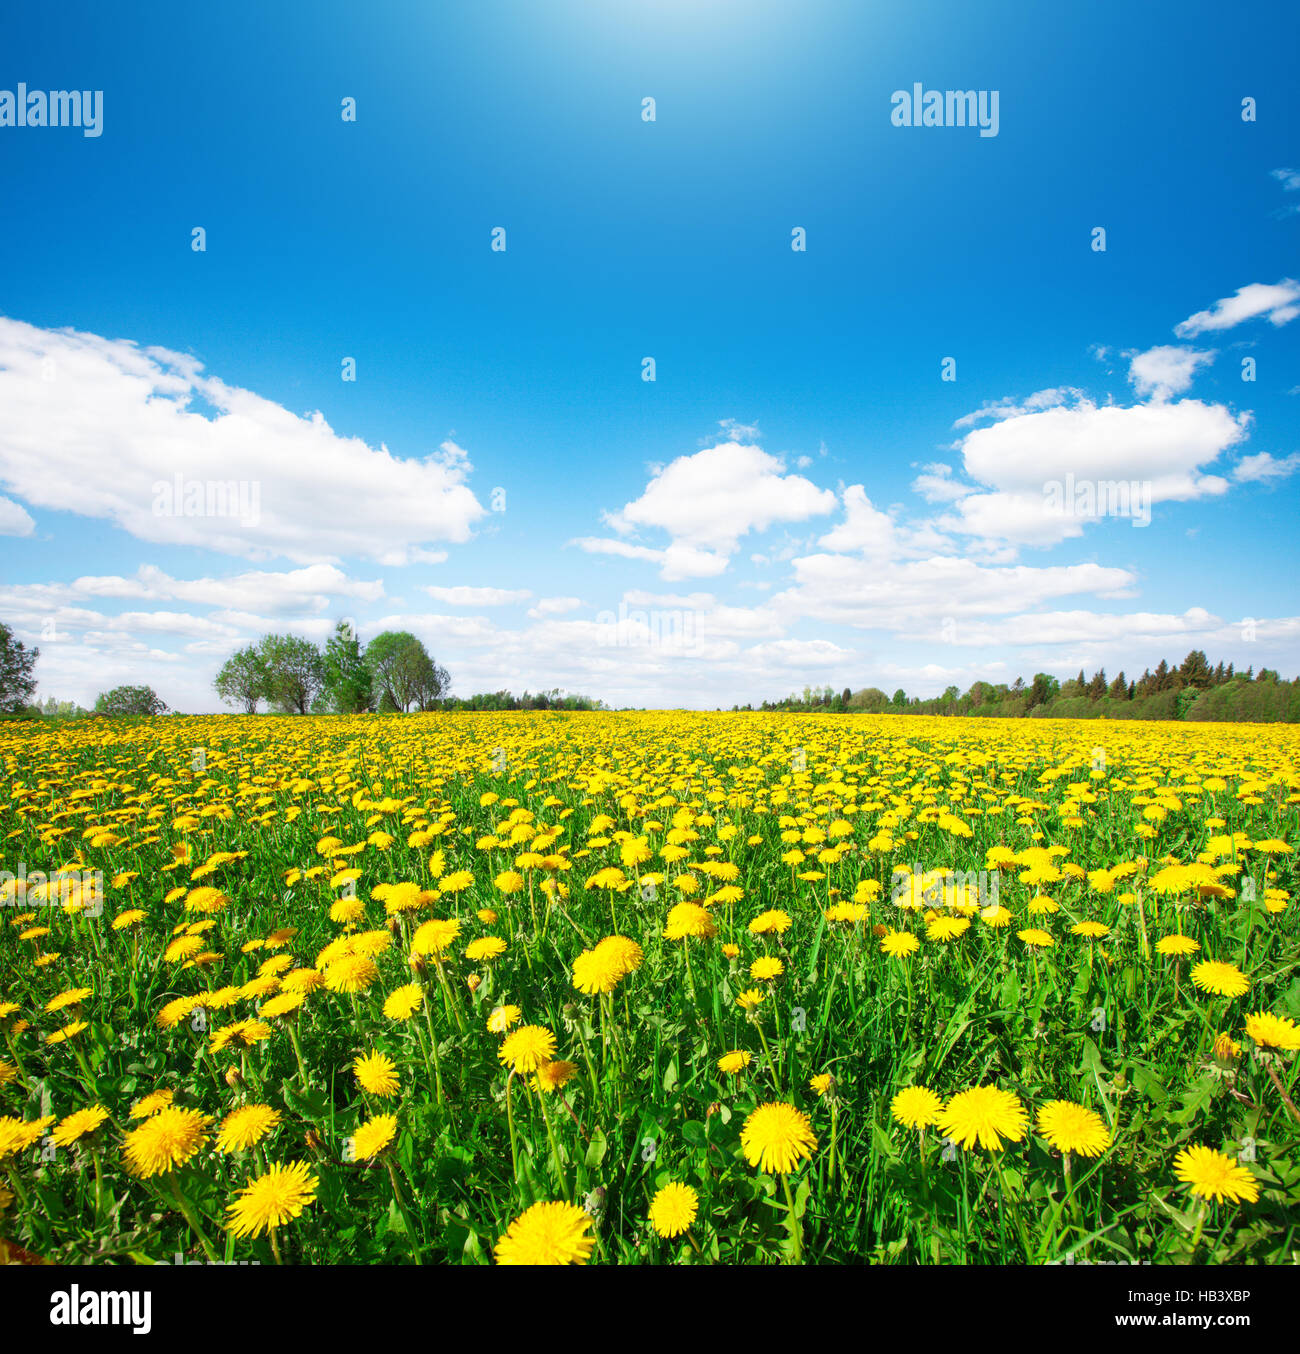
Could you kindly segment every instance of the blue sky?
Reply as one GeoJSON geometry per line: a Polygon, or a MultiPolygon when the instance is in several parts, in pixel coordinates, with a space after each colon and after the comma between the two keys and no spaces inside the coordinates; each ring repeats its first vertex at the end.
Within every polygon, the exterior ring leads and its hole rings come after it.
{"type": "Polygon", "coordinates": [[[1294,73],[1300,17],[1282,3],[1227,16],[1215,4],[1094,5],[1067,13],[1032,5],[682,3],[239,6],[193,13],[152,5],[11,11],[0,18],[0,90],[103,90],[102,130],[0,125],[0,158],[14,203],[0,222],[0,617],[41,648],[40,695],[83,701],[116,682],[149,681],[174,707],[215,709],[211,678],[227,652],[268,629],[323,637],[336,617],[417,631],[452,674],[456,690],[565,686],[620,704],[728,706],[822,684],[927,693],[1039,671],[1137,670],[1195,647],[1236,663],[1300,672],[1295,533],[1300,401],[1300,103],[1294,73]],[[998,92],[998,128],[893,126],[891,95],[923,88],[998,92]],[[183,486],[243,483],[257,512],[178,514],[156,492],[177,474],[183,486]],[[1136,484],[1128,516],[1050,513],[1047,485],[1136,484]]]}

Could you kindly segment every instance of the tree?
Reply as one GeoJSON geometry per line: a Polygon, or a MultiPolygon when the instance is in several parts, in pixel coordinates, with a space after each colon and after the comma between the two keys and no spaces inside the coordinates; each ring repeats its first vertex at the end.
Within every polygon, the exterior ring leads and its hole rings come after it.
{"type": "Polygon", "coordinates": [[[1060,683],[1055,677],[1045,673],[1035,673],[1030,689],[1028,709],[1032,709],[1049,701],[1059,695],[1060,689],[1060,683]]]}
{"type": "Polygon", "coordinates": [[[1097,671],[1087,684],[1086,693],[1090,700],[1096,700],[1105,696],[1108,685],[1104,668],[1097,671]]]}
{"type": "Polygon", "coordinates": [[[255,645],[248,645],[231,656],[221,668],[214,681],[214,687],[224,703],[234,706],[242,706],[245,714],[255,714],[260,701],[268,698],[269,676],[264,658],[255,645]]]}
{"type": "Polygon", "coordinates": [[[322,656],[318,648],[310,641],[296,635],[272,635],[264,636],[257,649],[267,672],[266,698],[286,713],[307,714],[321,688],[324,676],[322,656]]]}
{"type": "Polygon", "coordinates": [[[111,716],[153,716],[167,713],[168,707],[149,686],[119,686],[105,693],[100,693],[95,702],[95,713],[111,716]]]}
{"type": "Polygon", "coordinates": [[[365,651],[365,659],[373,675],[375,694],[379,697],[379,709],[408,711],[412,706],[435,699],[449,683],[446,673],[435,664],[420,640],[408,632],[383,632],[370,642],[365,651]]]}
{"type": "Polygon", "coordinates": [[[891,703],[895,709],[902,709],[906,707],[907,699],[905,691],[900,687],[893,694],[891,703]]]}
{"type": "Polygon", "coordinates": [[[852,692],[850,687],[844,688],[841,696],[842,704],[847,708],[852,698],[852,692]]]}
{"type": "Polygon", "coordinates": [[[365,659],[359,639],[349,622],[338,621],[334,633],[327,642],[323,662],[322,696],[327,708],[341,714],[351,714],[371,709],[373,700],[373,674],[365,659]]]}
{"type": "Polygon", "coordinates": [[[1117,700],[1127,699],[1128,685],[1124,672],[1122,670],[1111,684],[1107,693],[1110,699],[1117,700]]]}
{"type": "Polygon", "coordinates": [[[37,684],[32,674],[39,652],[38,647],[28,650],[14,635],[8,626],[0,621],[0,712],[15,713],[24,709],[30,703],[37,684]]]}
{"type": "Polygon", "coordinates": [[[1212,685],[1213,676],[1204,651],[1194,650],[1187,655],[1179,670],[1183,686],[1198,689],[1206,689],[1212,685]]]}

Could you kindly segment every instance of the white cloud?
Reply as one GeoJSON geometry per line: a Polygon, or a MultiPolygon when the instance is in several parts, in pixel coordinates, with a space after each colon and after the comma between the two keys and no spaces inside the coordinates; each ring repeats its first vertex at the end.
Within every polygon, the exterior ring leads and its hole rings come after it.
{"type": "Polygon", "coordinates": [[[301,417],[270,400],[207,375],[194,357],[66,329],[54,331],[0,317],[0,483],[29,504],[112,521],[139,539],[166,545],[193,545],[254,560],[282,556],[300,563],[333,562],[350,555],[396,565],[445,559],[431,542],[465,542],[484,510],[464,481],[469,462],[453,442],[425,460],[406,460],[333,432],[319,412],[301,417]],[[243,484],[255,515],[183,515],[165,501],[179,474],[183,484],[243,484]],[[212,418],[192,407],[202,402],[217,412],[212,418]]]}
{"type": "Polygon", "coordinates": [[[1188,389],[1198,368],[1212,362],[1216,354],[1212,352],[1202,352],[1186,347],[1168,345],[1155,347],[1146,351],[1126,354],[1131,357],[1129,378],[1140,397],[1152,396],[1158,402],[1167,401],[1172,395],[1179,394],[1188,389]]]}
{"type": "Polygon", "coordinates": [[[794,560],[795,586],[773,597],[768,604],[787,623],[804,618],[892,632],[910,632],[919,620],[990,616],[1013,612],[1060,597],[1084,594],[1111,597],[1124,595],[1137,580],[1129,571],[1091,563],[1046,567],[981,565],[966,557],[938,557],[902,563],[829,554],[815,554],[794,560]]]}
{"type": "Polygon", "coordinates": [[[912,490],[930,502],[953,502],[975,491],[974,487],[952,479],[952,468],[949,464],[935,462],[922,466],[922,473],[915,478],[911,485],[912,490]]]}
{"type": "Polygon", "coordinates": [[[987,401],[977,410],[961,417],[953,423],[954,428],[968,427],[989,418],[1000,420],[1021,414],[1037,412],[1061,405],[1082,395],[1081,391],[1067,387],[1045,389],[1033,393],[1022,401],[1009,397],[994,401],[987,401]]]}
{"type": "Polygon", "coordinates": [[[427,586],[422,589],[436,600],[458,606],[499,606],[525,601],[532,597],[532,592],[526,589],[514,590],[486,587],[458,586],[449,587],[437,586],[427,586]]]}
{"type": "Polygon", "coordinates": [[[35,526],[34,520],[21,505],[8,498],[0,497],[0,536],[29,536],[34,532],[35,526]]]}
{"type": "Polygon", "coordinates": [[[1176,325],[1174,332],[1180,337],[1190,337],[1203,332],[1224,330],[1256,317],[1266,316],[1274,326],[1280,326],[1300,315],[1300,283],[1290,279],[1284,279],[1276,284],[1250,284],[1239,288],[1233,296],[1216,301],[1209,309],[1198,312],[1176,325]]]}
{"type": "Polygon", "coordinates": [[[726,568],[726,559],[738,549],[740,538],[753,531],[762,531],[776,523],[797,522],[832,511],[836,501],[834,493],[820,489],[802,476],[786,474],[784,462],[747,443],[726,442],[691,455],[681,456],[657,471],[641,496],[614,513],[605,514],[607,523],[622,534],[649,527],[664,530],[673,540],[662,555],[664,579],[714,575],[726,568]]]}
{"type": "Polygon", "coordinates": [[[546,597],[538,599],[535,605],[528,610],[527,614],[530,618],[539,619],[566,614],[583,606],[583,601],[575,597],[546,597]]]}
{"type": "Polygon", "coordinates": [[[1138,485],[1147,505],[1168,501],[1185,501],[1226,492],[1229,481],[1201,470],[1246,436],[1250,415],[1233,416],[1223,405],[1208,405],[1196,400],[1129,406],[1097,406],[1085,400],[1073,405],[1010,418],[967,434],[961,443],[966,474],[991,491],[968,495],[936,523],[938,529],[1024,545],[1048,546],[1079,535],[1091,517],[1055,508],[1048,487],[1065,485],[1070,475],[1075,483],[1138,485]]]}
{"type": "Polygon", "coordinates": [[[1256,482],[1284,478],[1300,470],[1300,452],[1290,454],[1280,459],[1274,458],[1269,452],[1263,452],[1244,457],[1237,463],[1233,473],[1235,479],[1242,482],[1256,482]]]}

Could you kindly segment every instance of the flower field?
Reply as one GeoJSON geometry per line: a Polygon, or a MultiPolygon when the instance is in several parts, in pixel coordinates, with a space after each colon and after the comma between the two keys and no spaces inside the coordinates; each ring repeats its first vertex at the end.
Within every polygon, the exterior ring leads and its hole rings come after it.
{"type": "Polygon", "coordinates": [[[1295,901],[1300,736],[1293,727],[659,712],[80,721],[60,729],[0,724],[0,1238],[54,1263],[199,1259],[272,1263],[1295,1263],[1300,1257],[1300,1116],[1295,1103],[1300,1027],[1300,904],[1295,901]]]}

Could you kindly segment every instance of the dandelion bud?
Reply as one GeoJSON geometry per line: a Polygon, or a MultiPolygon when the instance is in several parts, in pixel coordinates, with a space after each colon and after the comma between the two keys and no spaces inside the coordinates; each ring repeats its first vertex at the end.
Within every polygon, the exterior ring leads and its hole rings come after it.
{"type": "Polygon", "coordinates": [[[308,1149],[314,1152],[321,1150],[322,1142],[320,1137],[315,1129],[308,1129],[305,1135],[305,1143],[308,1149]]]}
{"type": "Polygon", "coordinates": [[[428,966],[423,956],[419,955],[412,955],[409,960],[409,965],[413,972],[419,977],[423,977],[427,974],[428,966]]]}
{"type": "Polygon", "coordinates": [[[477,990],[482,980],[478,974],[470,974],[466,980],[468,989],[471,993],[477,990]]]}
{"type": "Polygon", "coordinates": [[[238,1069],[232,1066],[226,1070],[225,1079],[226,1083],[232,1090],[238,1090],[244,1086],[245,1080],[238,1069]]]}

